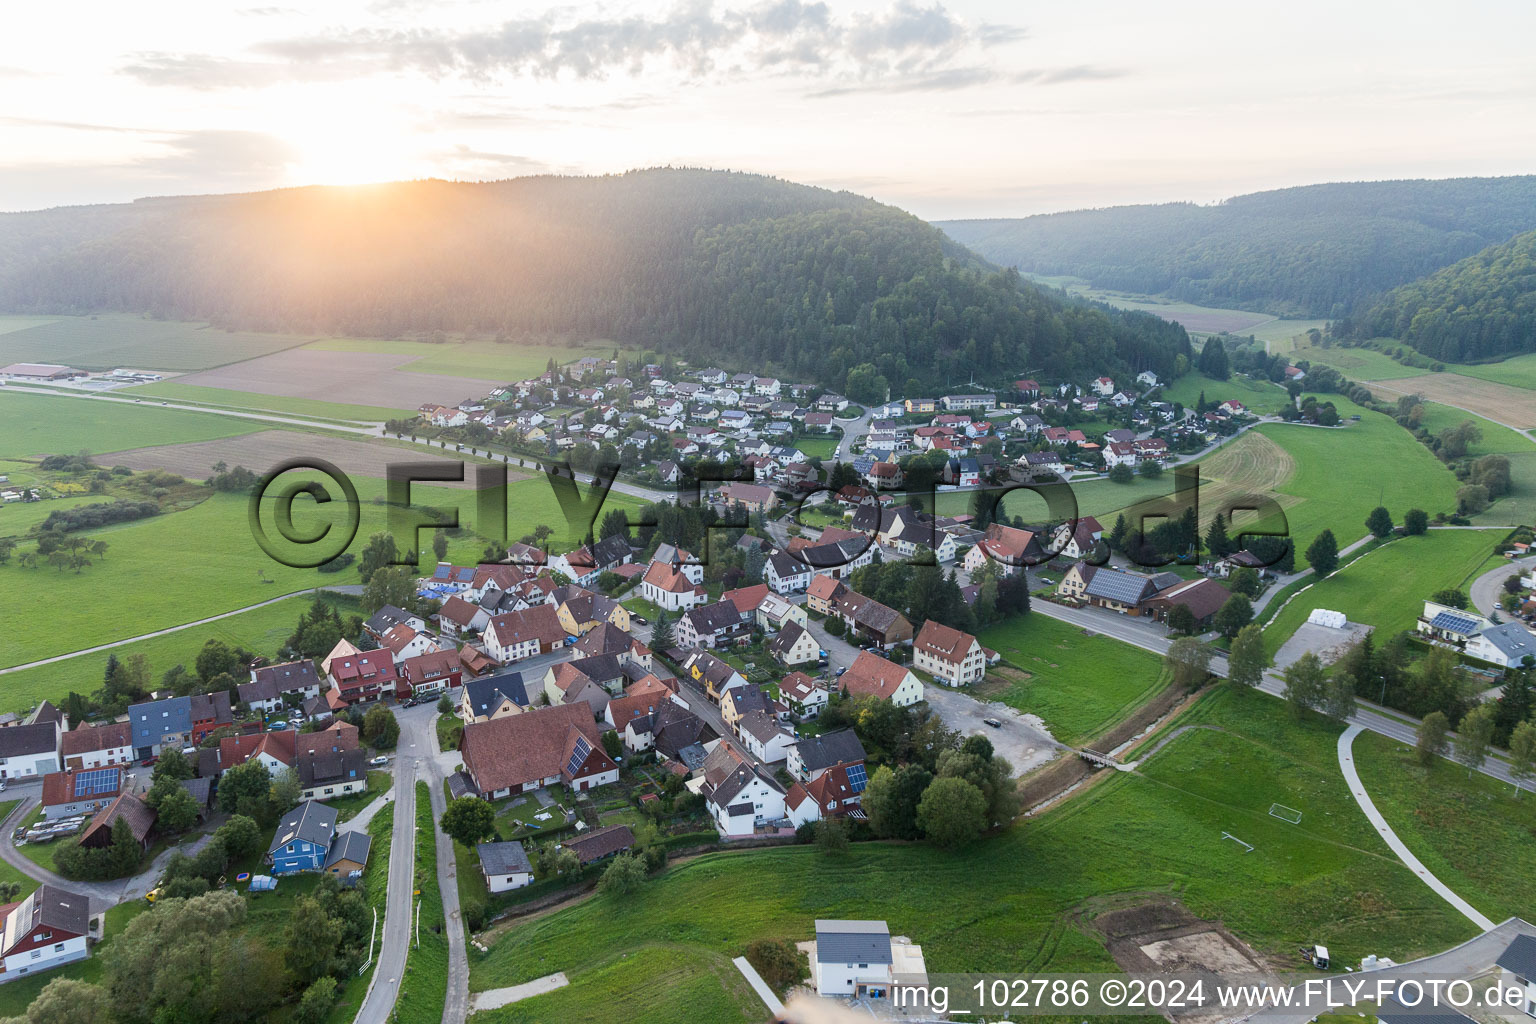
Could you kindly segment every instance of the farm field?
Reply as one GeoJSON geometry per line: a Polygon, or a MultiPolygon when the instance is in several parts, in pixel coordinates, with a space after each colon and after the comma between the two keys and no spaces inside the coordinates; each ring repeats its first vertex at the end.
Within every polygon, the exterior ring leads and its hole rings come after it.
{"type": "MultiPolygon", "coordinates": [[[[267,556],[252,537],[245,497],[216,493],[192,508],[87,533],[111,543],[107,556],[78,574],[46,567],[0,566],[0,602],[10,605],[45,597],[50,609],[50,629],[24,632],[5,646],[0,667],[21,664],[195,620],[315,586],[358,583],[356,567],[334,574],[287,567],[267,556]],[[133,615],[102,614],[103,608],[132,608],[133,615]]],[[[507,486],[509,537],[516,539],[543,522],[554,528],[556,549],[572,546],[586,533],[588,523],[569,525],[546,481],[523,479],[507,486]]],[[[449,559],[461,562],[478,561],[487,541],[473,532],[476,510],[473,492],[418,485],[411,491],[415,505],[459,510],[465,533],[450,537],[449,559]]],[[[361,523],[350,550],[360,552],[371,534],[389,529],[382,479],[354,478],[361,502],[361,523]]],[[[316,529],[323,523],[340,524],[345,514],[340,500],[318,508],[305,499],[295,507],[295,522],[300,530],[316,529]]],[[[599,515],[613,508],[639,508],[638,500],[611,493],[599,515]]],[[[271,505],[262,517],[271,530],[271,505]]]]}
{"type": "Polygon", "coordinates": [[[1333,575],[1298,594],[1271,622],[1264,632],[1266,648],[1271,654],[1303,624],[1314,608],[1344,611],[1351,621],[1374,625],[1384,638],[1404,629],[1411,629],[1428,596],[1441,588],[1462,586],[1490,557],[1494,544],[1505,536],[1503,529],[1461,530],[1433,530],[1422,536],[1400,538],[1360,556],[1333,575]]]}
{"type": "Polygon", "coordinates": [[[1266,350],[1275,354],[1283,354],[1293,352],[1308,345],[1307,332],[1312,329],[1322,330],[1327,327],[1328,320],[1306,320],[1273,318],[1250,329],[1232,332],[1241,336],[1251,336],[1266,346],[1266,350]]]}
{"type": "Polygon", "coordinates": [[[1510,453],[1505,457],[1509,458],[1512,489],[1511,493],[1495,502],[1491,507],[1471,519],[1476,525],[1536,525],[1536,451],[1510,453]]]}
{"type": "Polygon", "coordinates": [[[1272,315],[1253,311],[1201,306],[1181,301],[1114,290],[1094,288],[1084,279],[1068,275],[1044,275],[1031,273],[1022,275],[1036,283],[1065,290],[1076,296],[1122,308],[1153,313],[1165,319],[1177,322],[1193,333],[1216,333],[1225,331],[1236,334],[1249,334],[1260,325],[1276,319],[1272,315]]]}
{"type": "Polygon", "coordinates": [[[999,700],[1026,713],[1040,716],[1057,740],[1070,745],[1081,744],[1146,701],[1167,683],[1159,657],[1141,649],[1101,636],[1085,637],[1080,629],[1036,613],[988,629],[977,639],[1002,655],[1005,664],[990,670],[984,681],[971,689],[977,698],[999,700]]]}
{"type": "Polygon", "coordinates": [[[325,400],[201,386],[183,383],[184,378],[121,389],[119,393],[126,396],[161,399],[243,411],[274,413],[352,423],[380,422],[394,418],[408,418],[417,414],[414,409],[340,403],[325,400]]]}
{"type": "Polygon", "coordinates": [[[1192,371],[1163,388],[1163,400],[1180,402],[1187,408],[1193,409],[1202,390],[1209,404],[1215,405],[1228,400],[1238,400],[1258,414],[1274,414],[1290,402],[1285,389],[1265,380],[1256,380],[1245,375],[1234,375],[1224,382],[1192,371]]]}
{"type": "Polygon", "coordinates": [[[1469,420],[1478,426],[1482,433],[1482,438],[1468,447],[1468,455],[1475,456],[1496,453],[1513,453],[1536,452],[1536,442],[1520,432],[1489,420],[1470,411],[1426,400],[1423,404],[1424,414],[1420,424],[1434,434],[1469,420]]]}
{"type": "Polygon", "coordinates": [[[408,360],[402,356],[361,351],[336,352],[303,348],[284,351],[181,377],[176,383],[187,385],[339,403],[406,409],[413,409],[426,402],[454,404],[466,398],[483,396],[503,382],[498,378],[412,373],[400,368],[408,360]]]}
{"type": "Polygon", "coordinates": [[[550,358],[558,365],[569,363],[589,355],[609,359],[617,346],[611,342],[598,340],[576,345],[483,341],[452,341],[439,344],[426,342],[358,339],[333,339],[316,342],[307,347],[312,351],[371,353],[403,357],[407,360],[399,368],[408,372],[455,376],[502,378],[502,383],[531,378],[545,371],[550,358]]]}
{"type": "MultiPolygon", "coordinates": [[[[674,983],[704,986],[711,958],[735,955],[754,937],[807,939],[818,917],[857,917],[880,905],[893,931],[923,945],[929,972],[1114,970],[1112,959],[1087,926],[1100,911],[1175,898],[1200,918],[1221,921],[1272,966],[1293,966],[1297,939],[1322,932],[1340,963],[1377,951],[1401,960],[1472,937],[1475,929],[1399,863],[1357,809],[1338,771],[1333,747],[1339,728],[1316,717],[1294,725],[1273,697],[1222,690],[1207,697],[1183,719],[1200,726],[1175,739],[1135,774],[1117,774],[1044,814],[951,854],[923,845],[857,844],[842,857],[827,859],[806,846],[711,854],[674,866],[627,897],[598,896],[506,931],[471,969],[472,991],[516,984],[562,969],[573,983],[559,998],[593,1022],[627,1020],[647,1006],[610,980],[621,965],[679,950],[694,959],[674,983]],[[1292,825],[1267,814],[1274,801],[1303,810],[1303,823],[1292,825]],[[1255,846],[1251,854],[1221,838],[1227,830],[1255,846]]],[[[552,1019],[531,1000],[506,1019],[552,1019]]]]}
{"type": "Polygon", "coordinates": [[[1420,766],[1411,748],[1378,735],[1366,732],[1354,740],[1355,765],[1373,802],[1405,843],[1435,875],[1495,922],[1515,915],[1529,920],[1536,911],[1536,888],[1532,884],[1529,867],[1530,837],[1536,829],[1536,800],[1479,773],[1469,778],[1463,767],[1441,760],[1427,770],[1420,766]]]}
{"type": "Polygon", "coordinates": [[[313,339],[300,336],[246,332],[230,332],[207,324],[155,320],[129,315],[102,315],[98,316],[18,318],[9,325],[12,318],[0,318],[0,365],[21,361],[57,363],[89,370],[111,370],[119,367],[150,370],[200,370],[266,355],[306,344],[313,339]]]}
{"type": "Polygon", "coordinates": [[[1380,397],[1385,396],[1391,401],[1404,394],[1417,393],[1430,400],[1479,412],[1489,418],[1521,430],[1536,427],[1536,395],[1524,388],[1455,373],[1426,373],[1406,380],[1367,380],[1362,382],[1380,397]]]}
{"type": "Polygon", "coordinates": [[[234,436],[260,429],[258,424],[210,414],[32,392],[8,386],[0,390],[0,457],[86,452],[100,453],[148,445],[198,441],[234,436]]]}
{"type": "MultiPolygon", "coordinates": [[[[259,474],[290,458],[320,458],[328,460],[350,475],[383,478],[391,463],[424,462],[452,466],[457,460],[425,452],[418,448],[402,448],[386,443],[328,437],[320,434],[286,430],[264,430],[232,438],[127,450],[113,454],[113,462],[136,470],[163,469],[194,479],[205,479],[216,462],[223,461],[231,467],[241,465],[259,474]]],[[[445,483],[440,486],[457,488],[472,487],[474,478],[472,469],[466,469],[464,483],[445,483]]],[[[528,475],[511,468],[509,478],[520,478],[528,475]]]]}

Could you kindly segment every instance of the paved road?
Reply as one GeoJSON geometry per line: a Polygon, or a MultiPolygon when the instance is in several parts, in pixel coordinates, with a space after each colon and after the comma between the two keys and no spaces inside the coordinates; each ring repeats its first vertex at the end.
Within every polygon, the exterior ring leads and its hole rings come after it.
{"type": "Polygon", "coordinates": [[[355,1018],[355,1024],[387,1024],[397,999],[409,949],[414,903],[416,761],[423,752],[409,749],[406,728],[409,719],[402,715],[402,733],[394,768],[395,805],[390,854],[388,886],[383,932],[369,989],[355,1018]]]}
{"type": "MultiPolygon", "coordinates": [[[[442,1024],[462,1024],[468,1012],[468,968],[465,932],[458,892],[456,859],[452,840],[434,826],[438,881],[444,908],[449,951],[449,972],[442,1024]]],[[[423,705],[400,713],[404,735],[408,735],[407,742],[430,751],[432,756],[423,762],[429,789],[434,822],[439,821],[446,810],[447,800],[443,784],[447,775],[445,759],[438,743],[435,723],[438,716],[433,705],[423,705]]]]}
{"type": "Polygon", "coordinates": [[[1404,864],[1441,897],[1485,932],[1494,929],[1495,923],[1473,907],[1430,872],[1399,838],[1371,800],[1356,770],[1352,754],[1352,744],[1363,728],[1358,725],[1349,725],[1337,740],[1337,752],[1341,771],[1358,805],[1383,839],[1404,864]]]}
{"type": "Polygon", "coordinates": [[[1499,610],[1499,602],[1504,593],[1502,584],[1509,576],[1521,574],[1532,567],[1532,558],[1528,556],[1524,558],[1514,559],[1483,574],[1473,581],[1469,589],[1470,602],[1477,611],[1486,616],[1490,616],[1499,610]]]}
{"type": "Polygon", "coordinates": [[[157,880],[171,858],[178,851],[190,856],[202,849],[211,839],[211,830],[192,841],[162,851],[148,867],[131,877],[97,882],[66,879],[40,866],[15,848],[11,840],[11,833],[24,817],[38,805],[41,793],[41,783],[12,783],[7,790],[7,797],[14,800],[18,789],[22,791],[21,801],[0,824],[0,858],[29,878],[87,896],[93,913],[101,913],[121,903],[144,896],[157,880]]]}
{"type": "MultiPolygon", "coordinates": [[[[1160,628],[1149,621],[1092,608],[1076,609],[1036,600],[1032,605],[1033,611],[1131,644],[1161,655],[1166,653],[1171,641],[1160,628]]],[[[1409,746],[1416,745],[1419,720],[1403,714],[1385,709],[1364,700],[1357,700],[1357,710],[1348,722],[1409,746]]],[[[1513,787],[1516,783],[1501,755],[1492,755],[1479,770],[1483,773],[1513,787]]],[[[1277,672],[1268,671],[1257,689],[1283,699],[1284,681],[1277,672]]],[[[1225,653],[1217,651],[1211,666],[1212,674],[1223,678],[1228,674],[1225,653]]]]}

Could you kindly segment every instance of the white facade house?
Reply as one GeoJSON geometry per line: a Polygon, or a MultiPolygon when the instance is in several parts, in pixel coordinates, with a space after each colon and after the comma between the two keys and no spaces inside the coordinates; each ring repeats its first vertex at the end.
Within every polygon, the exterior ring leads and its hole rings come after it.
{"type": "Polygon", "coordinates": [[[953,687],[981,681],[985,674],[986,658],[983,648],[974,636],[943,625],[934,620],[928,620],[914,639],[913,662],[916,668],[953,687]]]}
{"type": "Polygon", "coordinates": [[[895,960],[893,944],[885,921],[817,919],[816,924],[816,951],[813,960],[813,975],[818,996],[886,997],[893,980],[895,960]]]}
{"type": "Polygon", "coordinates": [[[813,573],[810,566],[786,553],[778,552],[769,558],[764,569],[764,578],[774,592],[781,595],[802,592],[808,587],[813,573]]]}
{"type": "Polygon", "coordinates": [[[488,889],[493,894],[506,892],[531,885],[536,878],[521,842],[483,842],[477,846],[481,869],[486,881],[488,889]]]}

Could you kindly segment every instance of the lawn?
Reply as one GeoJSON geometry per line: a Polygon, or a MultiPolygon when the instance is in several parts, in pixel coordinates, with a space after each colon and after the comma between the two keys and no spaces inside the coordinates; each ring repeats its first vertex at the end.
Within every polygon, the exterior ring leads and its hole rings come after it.
{"type": "Polygon", "coordinates": [[[193,403],[231,409],[290,414],[298,416],[333,420],[374,422],[395,418],[411,418],[417,414],[414,410],[331,402],[294,396],[273,395],[183,383],[172,380],[124,389],[121,394],[132,396],[193,403]]]}
{"type": "Polygon", "coordinates": [[[367,783],[365,791],[326,801],[327,805],[338,812],[338,822],[343,823],[353,818],[376,799],[389,791],[393,784],[393,777],[389,772],[380,770],[370,770],[367,774],[367,783]]]}
{"type": "Polygon", "coordinates": [[[610,358],[617,346],[611,342],[599,340],[573,345],[556,345],[485,341],[453,341],[439,344],[411,341],[337,339],[316,342],[308,347],[316,350],[373,353],[404,356],[411,360],[399,368],[413,372],[455,376],[505,378],[508,382],[526,379],[544,372],[550,359],[561,365],[592,355],[605,359],[610,358]]]}
{"type": "Polygon", "coordinates": [[[1224,381],[1195,372],[1191,372],[1167,385],[1163,390],[1163,401],[1180,402],[1188,409],[1194,409],[1202,390],[1209,405],[1214,406],[1228,400],[1238,400],[1258,414],[1268,414],[1277,412],[1289,403],[1289,398],[1284,388],[1265,380],[1259,380],[1235,373],[1229,380],[1224,381]]]}
{"type": "Polygon", "coordinates": [[[1474,928],[1397,862],[1354,804],[1338,771],[1334,749],[1338,727],[1319,718],[1293,724],[1273,697],[1222,691],[1205,698],[1186,721],[1210,727],[1181,735],[1135,774],[1116,774],[1045,813],[953,854],[921,844],[858,844],[842,857],[825,858],[808,845],[712,854],[681,863],[624,898],[600,895],[507,931],[471,970],[471,990],[480,991],[565,971],[573,985],[546,1003],[520,1003],[526,1019],[558,1019],[566,1006],[583,1021],[629,1020],[656,1007],[613,981],[627,961],[653,962],[673,952],[684,952],[671,986],[704,994],[716,959],[738,954],[752,938],[808,939],[815,918],[879,916],[923,946],[929,973],[1115,970],[1113,962],[1087,927],[1097,912],[1144,899],[1177,899],[1201,918],[1219,919],[1261,953],[1289,963],[1299,943],[1325,940],[1340,964],[1377,951],[1400,961],[1472,937],[1474,928]],[[1268,816],[1276,801],[1304,810],[1299,827],[1268,816]],[[1221,837],[1228,830],[1256,847],[1249,854],[1221,837]]]}
{"type": "Polygon", "coordinates": [[[1302,342],[1290,352],[1291,361],[1302,360],[1333,367],[1352,380],[1390,380],[1420,376],[1429,372],[1427,369],[1407,366],[1374,349],[1361,347],[1315,346],[1302,342]]]}
{"type": "Polygon", "coordinates": [[[59,967],[30,977],[18,978],[0,986],[0,1017],[20,1017],[40,992],[54,979],[66,978],[89,983],[100,982],[103,976],[101,953],[133,918],[149,909],[149,904],[142,900],[134,900],[117,905],[106,912],[104,931],[100,941],[92,947],[88,959],[59,967]]]}
{"type": "MultiPolygon", "coordinates": [[[[0,675],[0,710],[29,709],[44,698],[60,703],[71,690],[87,695],[101,685],[109,655],[124,659],[136,654],[144,654],[156,679],[175,664],[193,666],[197,653],[209,639],[217,639],[271,657],[292,632],[300,615],[307,609],[312,597],[303,594],[263,608],[242,612],[216,622],[126,644],[118,648],[0,675]]],[[[324,599],[337,607],[343,616],[358,613],[357,599],[329,593],[324,599]]],[[[5,579],[5,570],[0,569],[0,580],[5,579]]]]}
{"type": "Polygon", "coordinates": [[[1401,538],[1359,557],[1328,578],[1299,593],[1265,629],[1266,648],[1272,653],[1302,625],[1313,609],[1322,608],[1344,612],[1350,621],[1372,624],[1386,637],[1412,627],[1428,595],[1447,587],[1464,587],[1490,557],[1494,544],[1506,535],[1498,528],[1487,530],[1435,530],[1421,536],[1401,538]]]}
{"type": "Polygon", "coordinates": [[[441,890],[438,883],[435,829],[428,784],[418,780],[416,787],[415,879],[420,915],[416,917],[415,934],[419,942],[410,949],[400,992],[392,1017],[402,1024],[438,1024],[443,1018],[448,976],[448,943],[445,928],[460,926],[446,921],[441,890]]]}
{"type": "Polygon", "coordinates": [[[1039,614],[1031,614],[988,629],[977,639],[1002,655],[1005,665],[990,670],[985,681],[974,689],[978,697],[995,699],[1043,719],[1056,739],[1073,746],[1084,742],[1146,701],[1167,683],[1159,657],[1149,652],[1102,636],[1084,637],[1082,630],[1039,614]]]}
{"type": "Polygon", "coordinates": [[[120,451],[138,447],[215,439],[248,433],[262,428],[259,423],[206,413],[95,400],[7,387],[0,390],[0,457],[63,453],[120,451]]]}
{"type": "Polygon", "coordinates": [[[1536,389],[1536,352],[1511,357],[1498,362],[1478,364],[1448,364],[1447,368],[1461,375],[1527,389],[1536,389]]]}
{"type": "Polygon", "coordinates": [[[155,320],[127,315],[90,316],[86,317],[55,317],[13,330],[0,325],[0,365],[21,361],[60,363],[88,370],[111,370],[119,367],[152,370],[202,370],[307,344],[310,338],[288,335],[227,331],[206,324],[155,320]]]}
{"type": "Polygon", "coordinates": [[[1411,748],[1373,733],[1364,733],[1354,741],[1355,765],[1375,805],[1410,849],[1440,880],[1496,922],[1515,915],[1529,920],[1536,911],[1536,887],[1532,884],[1530,856],[1531,837],[1536,834],[1536,800],[1530,792],[1517,796],[1510,787],[1479,773],[1469,776],[1465,769],[1440,759],[1429,770],[1420,766],[1411,748]]]}
{"type": "Polygon", "coordinates": [[[810,458],[820,457],[824,460],[830,460],[835,453],[839,443],[839,437],[828,434],[803,434],[795,436],[792,445],[810,458]]]}
{"type": "MultiPolygon", "coordinates": [[[[108,554],[77,574],[45,566],[0,565],[0,602],[17,605],[44,597],[50,610],[46,628],[25,631],[12,637],[0,655],[0,667],[25,663],[192,621],[312,587],[359,583],[356,566],[332,575],[283,565],[269,557],[253,539],[245,497],[216,493],[190,509],[86,533],[110,542],[108,554]],[[103,609],[132,608],[132,616],[103,613],[103,609]]],[[[545,480],[527,479],[507,485],[508,537],[518,538],[544,522],[555,528],[555,549],[572,546],[591,528],[585,519],[569,524],[553,491],[545,480]]],[[[450,538],[449,558],[459,563],[479,561],[488,538],[475,535],[476,495],[470,490],[417,486],[411,490],[414,505],[458,510],[466,532],[450,538]]],[[[371,534],[390,529],[383,480],[356,476],[361,523],[349,550],[360,553],[371,534]]],[[[344,501],[317,507],[307,497],[295,504],[294,519],[299,530],[318,529],[323,523],[339,527],[345,515],[344,501]]],[[[611,493],[597,516],[613,508],[639,508],[638,499],[611,493]]],[[[275,497],[264,506],[262,520],[271,535],[275,497]]],[[[281,554],[307,551],[280,543],[281,554]]]]}

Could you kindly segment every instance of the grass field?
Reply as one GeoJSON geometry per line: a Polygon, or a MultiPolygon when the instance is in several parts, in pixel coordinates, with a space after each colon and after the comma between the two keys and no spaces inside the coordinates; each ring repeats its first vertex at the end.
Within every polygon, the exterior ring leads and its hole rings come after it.
{"type": "Polygon", "coordinates": [[[1238,400],[1258,414],[1272,414],[1289,404],[1289,397],[1284,389],[1267,381],[1258,380],[1242,375],[1234,375],[1224,382],[1192,371],[1163,388],[1163,400],[1180,402],[1187,408],[1194,409],[1202,390],[1211,406],[1230,400],[1238,400]]]}
{"type": "MultiPolygon", "coordinates": [[[[14,882],[21,885],[21,890],[23,894],[29,893],[36,883],[8,862],[0,861],[0,883],[9,883],[14,882]]],[[[12,812],[21,801],[19,798],[0,802],[0,822],[4,821],[12,812]]],[[[21,824],[19,818],[17,824],[21,824]]]]}
{"type": "Polygon", "coordinates": [[[800,450],[809,458],[819,457],[825,460],[830,460],[833,456],[839,443],[839,439],[835,435],[819,434],[806,435],[802,434],[795,437],[791,445],[800,450]]]}
{"type": "Polygon", "coordinates": [[[443,1017],[448,979],[448,943],[445,927],[462,927],[458,922],[447,922],[436,870],[435,824],[431,807],[429,785],[424,781],[417,781],[416,786],[415,881],[420,909],[415,934],[419,936],[419,943],[410,949],[400,992],[392,1016],[402,1024],[439,1024],[443,1017]]]}
{"type": "Polygon", "coordinates": [[[1536,391],[1536,352],[1511,357],[1499,362],[1480,364],[1449,364],[1449,368],[1461,375],[1536,391]]]}
{"type": "Polygon", "coordinates": [[[1407,366],[1376,350],[1360,347],[1314,346],[1304,340],[1290,351],[1292,361],[1300,359],[1333,367],[1352,380],[1381,380],[1416,377],[1429,373],[1426,369],[1407,366]]]}
{"type": "Polygon", "coordinates": [[[1502,529],[1485,530],[1435,530],[1421,536],[1400,538],[1358,558],[1327,579],[1298,594],[1272,621],[1265,631],[1266,649],[1272,654],[1318,608],[1343,611],[1351,621],[1374,625],[1384,638],[1404,629],[1411,629],[1428,596],[1441,588],[1462,586],[1489,558],[1494,544],[1504,536],[1502,529]]]}
{"type": "Polygon", "coordinates": [[[1494,422],[1467,410],[1434,402],[1423,402],[1424,414],[1421,425],[1435,434],[1469,420],[1476,424],[1482,432],[1482,439],[1469,446],[1467,455],[1476,456],[1495,453],[1536,452],[1536,443],[1518,431],[1494,422]]]}
{"type": "Polygon", "coordinates": [[[1477,412],[1487,417],[1525,431],[1536,426],[1536,395],[1529,390],[1497,382],[1447,372],[1425,374],[1417,377],[1401,380],[1366,381],[1367,386],[1379,397],[1391,401],[1404,394],[1417,393],[1431,400],[1477,412]]]}
{"type": "Polygon", "coordinates": [[[805,846],[706,855],[671,868],[627,898],[600,896],[509,930],[471,970],[472,991],[514,984],[563,969],[571,979],[571,989],[504,1013],[509,1020],[563,1019],[556,1007],[588,1021],[629,1020],[653,1007],[614,981],[616,971],[681,952],[672,985],[715,998],[710,968],[756,937],[809,939],[815,917],[866,917],[877,906],[893,932],[922,944],[929,972],[1114,970],[1113,962],[1086,926],[1096,912],[1150,900],[1174,898],[1203,918],[1220,920],[1275,964],[1294,965],[1295,946],[1324,936],[1339,963],[1349,962],[1368,952],[1383,952],[1400,960],[1471,937],[1475,929],[1397,862],[1357,809],[1339,774],[1334,751],[1337,727],[1318,718],[1294,725],[1272,697],[1222,691],[1199,703],[1185,721],[1206,726],[1180,736],[1135,774],[1118,774],[1034,819],[951,855],[924,845],[858,844],[842,857],[826,858],[805,846]],[[1294,826],[1267,815],[1276,800],[1304,811],[1304,823],[1294,826]],[[1257,848],[1251,854],[1222,839],[1223,830],[1237,834],[1257,848]]]}
{"type": "MultiPolygon", "coordinates": [[[[43,566],[28,569],[14,563],[0,567],[0,601],[12,606],[44,599],[49,607],[47,628],[19,632],[0,654],[0,668],[21,664],[199,619],[314,586],[358,583],[356,567],[332,575],[283,565],[269,557],[253,538],[245,497],[216,493],[190,509],[87,533],[110,543],[106,557],[78,574],[43,566]],[[132,615],[111,613],[111,609],[132,609],[132,615]]],[[[590,526],[586,523],[568,524],[554,494],[544,480],[522,480],[507,485],[509,536],[517,539],[542,522],[555,528],[555,548],[561,551],[577,542],[590,526]]],[[[460,563],[478,561],[487,540],[475,534],[475,491],[413,486],[412,498],[415,505],[459,510],[464,534],[450,538],[449,558],[460,563]]],[[[388,507],[383,504],[384,482],[370,478],[354,478],[360,497],[360,527],[350,549],[358,553],[373,533],[389,530],[388,507]]],[[[316,507],[307,498],[295,504],[295,526],[306,531],[328,524],[339,526],[344,516],[344,501],[316,507]]],[[[612,493],[598,516],[612,508],[638,508],[638,500],[612,493]]],[[[263,507],[262,521],[272,534],[274,498],[263,507]]],[[[285,553],[304,549],[280,545],[285,553]]]]}
{"type": "Polygon", "coordinates": [[[277,395],[187,384],[172,380],[124,389],[119,393],[127,396],[163,399],[238,410],[288,414],[296,416],[348,422],[376,422],[396,418],[409,418],[416,415],[416,410],[330,402],[302,397],[277,395]]]}
{"type": "MultiPolygon", "coordinates": [[[[270,657],[289,635],[312,598],[303,595],[201,626],[130,643],[111,650],[73,658],[0,676],[0,710],[14,711],[31,708],[44,698],[58,703],[72,690],[87,695],[100,686],[110,653],[123,660],[135,654],[144,654],[156,679],[177,663],[191,668],[200,649],[211,638],[270,657]]],[[[337,606],[343,616],[357,613],[357,600],[333,595],[326,599],[337,606]]]]}
{"type": "Polygon", "coordinates": [[[155,320],[123,314],[79,317],[22,318],[14,330],[0,323],[0,365],[21,361],[58,363],[89,370],[110,370],[118,367],[153,370],[196,370],[223,365],[303,345],[312,339],[298,336],[227,331],[204,324],[155,320]]]}
{"type": "Polygon", "coordinates": [[[28,392],[21,388],[7,387],[0,390],[0,457],[80,452],[102,453],[150,445],[205,440],[233,436],[262,428],[260,423],[189,411],[28,392]]]}
{"type": "Polygon", "coordinates": [[[308,347],[322,351],[363,352],[411,357],[412,361],[399,367],[412,372],[466,377],[501,377],[509,381],[526,379],[544,372],[551,358],[560,366],[590,355],[608,359],[617,347],[614,343],[600,340],[574,345],[503,343],[491,341],[454,341],[440,344],[406,341],[336,339],[317,342],[308,347]]]}
{"type": "Polygon", "coordinates": [[[1536,887],[1532,883],[1529,852],[1532,835],[1536,835],[1536,801],[1529,792],[1517,796],[1510,787],[1479,773],[1470,776],[1461,766],[1439,760],[1429,769],[1422,768],[1410,748],[1378,735],[1365,732],[1354,741],[1354,762],[1369,795],[1398,835],[1439,879],[1496,922],[1515,915],[1529,920],[1536,911],[1536,887]]]}
{"type": "Polygon", "coordinates": [[[1036,613],[986,630],[979,638],[984,645],[998,651],[1007,664],[990,670],[985,681],[973,689],[979,698],[997,700],[1043,719],[1057,740],[1070,745],[1081,744],[1141,704],[1167,683],[1159,658],[1149,652],[1102,636],[1084,637],[1080,629],[1036,613]]]}

